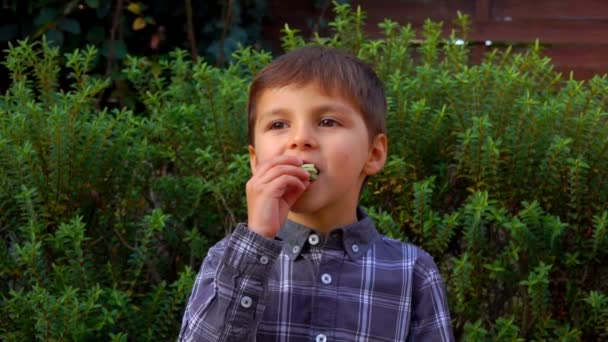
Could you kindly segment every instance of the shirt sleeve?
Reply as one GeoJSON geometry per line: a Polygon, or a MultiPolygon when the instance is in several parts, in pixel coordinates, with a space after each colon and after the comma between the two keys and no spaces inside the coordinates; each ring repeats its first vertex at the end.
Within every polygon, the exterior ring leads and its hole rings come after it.
{"type": "Polygon", "coordinates": [[[265,308],[265,299],[267,291],[267,281],[274,262],[280,253],[282,246],[281,242],[264,237],[248,229],[245,224],[239,224],[231,235],[212,247],[203,262],[184,313],[179,341],[254,341],[256,330],[265,308]]]}
{"type": "Polygon", "coordinates": [[[417,261],[414,271],[414,278],[412,298],[412,320],[410,326],[410,331],[407,340],[411,342],[418,341],[455,341],[453,333],[449,309],[444,285],[437,267],[433,261],[431,256],[422,250],[420,257],[417,261]]]}

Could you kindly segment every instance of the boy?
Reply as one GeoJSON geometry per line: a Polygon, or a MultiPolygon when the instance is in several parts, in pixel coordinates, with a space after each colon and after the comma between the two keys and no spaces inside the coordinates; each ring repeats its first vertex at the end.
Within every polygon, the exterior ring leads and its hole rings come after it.
{"type": "Polygon", "coordinates": [[[180,341],[453,341],[453,336],[444,288],[436,266],[430,256],[419,248],[379,235],[372,221],[358,206],[360,192],[367,178],[383,169],[387,154],[387,142],[385,122],[386,102],[382,84],[370,66],[350,55],[328,47],[308,46],[281,56],[260,72],[251,85],[248,105],[249,149],[252,176],[246,186],[248,222],[239,224],[232,233],[209,250],[196,281],[183,318],[180,341]],[[302,164],[314,164],[316,179],[312,179],[302,164]]]}

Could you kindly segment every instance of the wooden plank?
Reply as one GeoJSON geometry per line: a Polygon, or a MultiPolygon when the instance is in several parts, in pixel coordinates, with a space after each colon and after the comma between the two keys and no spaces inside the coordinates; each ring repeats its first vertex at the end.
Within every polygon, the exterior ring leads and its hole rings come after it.
{"type": "Polygon", "coordinates": [[[475,23],[473,28],[472,37],[477,40],[488,40],[506,42],[533,42],[538,38],[541,43],[556,44],[566,44],[571,43],[597,45],[608,44],[608,22],[590,21],[537,20],[539,21],[499,22],[475,23]]]}
{"type": "Polygon", "coordinates": [[[368,21],[379,22],[390,15],[391,19],[403,22],[428,18],[432,18],[437,21],[441,20],[448,21],[456,17],[457,11],[472,13],[475,8],[475,3],[470,0],[409,0],[405,1],[385,0],[353,0],[352,5],[356,7],[358,4],[367,14],[368,21]]]}
{"type": "MultiPolygon", "coordinates": [[[[575,79],[588,79],[596,75],[601,75],[608,74],[608,45],[601,46],[597,45],[592,46],[584,45],[570,45],[566,46],[543,46],[542,55],[550,58],[555,70],[562,73],[564,78],[568,78],[572,70],[575,79]]],[[[485,54],[496,47],[487,47],[483,45],[477,45],[472,48],[472,57],[471,62],[476,64],[480,62],[485,54]]],[[[525,47],[517,47],[513,49],[513,53],[520,53],[525,51],[525,47]]]]}
{"type": "Polygon", "coordinates": [[[475,17],[474,17],[476,22],[485,22],[489,21],[491,16],[490,9],[490,0],[476,0],[475,9],[475,17]]]}
{"type": "MultiPolygon", "coordinates": [[[[427,17],[444,23],[449,33],[451,20],[456,17],[457,10],[467,13],[474,19],[472,38],[481,41],[488,40],[510,42],[532,42],[539,38],[544,43],[558,44],[575,42],[579,44],[608,44],[608,20],[564,20],[549,18],[533,20],[518,16],[514,17],[506,15],[536,10],[543,12],[537,3],[546,4],[546,12],[556,16],[564,11],[573,11],[573,17],[591,16],[594,12],[586,7],[594,9],[599,13],[595,17],[608,17],[608,0],[578,0],[578,6],[574,6],[574,0],[537,0],[533,1],[513,0],[476,0],[475,2],[462,0],[410,0],[406,1],[384,0],[355,0],[352,5],[361,5],[367,13],[367,31],[374,36],[380,32],[376,24],[387,18],[403,23],[410,23],[419,28],[427,17]],[[485,21],[486,6],[491,7],[493,11],[489,21],[485,21]],[[496,8],[502,8],[502,12],[496,15],[496,8]],[[509,6],[518,10],[505,11],[509,6]],[[479,15],[482,20],[476,20],[479,15]]],[[[273,0],[269,2],[273,15],[267,25],[273,30],[280,30],[286,21],[292,27],[301,28],[306,34],[309,26],[306,20],[319,17],[319,11],[306,0],[298,0],[291,2],[273,0]]]]}
{"type": "MultiPolygon", "coordinates": [[[[500,22],[495,21],[481,22],[474,21],[471,33],[471,39],[477,41],[483,41],[488,40],[500,42],[520,43],[531,43],[538,39],[544,44],[567,44],[571,43],[597,45],[608,44],[608,21],[578,21],[546,20],[510,22],[506,21],[500,22]]],[[[385,12],[381,17],[386,17],[398,21],[402,24],[411,23],[413,27],[420,32],[423,25],[423,20],[419,19],[410,21],[401,21],[394,15],[385,12]]],[[[377,37],[380,31],[377,25],[379,21],[368,20],[366,27],[366,31],[372,35],[377,37]]],[[[452,27],[451,23],[444,23],[445,34],[448,35],[452,27]]]]}
{"type": "MultiPolygon", "coordinates": [[[[426,18],[444,22],[444,36],[450,35],[452,21],[458,10],[469,14],[473,21],[471,41],[477,43],[472,54],[472,60],[478,60],[487,48],[482,44],[487,40],[494,42],[494,46],[501,44],[531,44],[538,38],[545,47],[545,54],[551,57],[557,70],[568,74],[573,69],[576,79],[585,79],[597,74],[608,74],[608,41],[608,0],[536,0],[532,1],[520,0],[442,0],[353,0],[352,6],[361,5],[367,14],[366,31],[372,38],[381,36],[377,26],[385,17],[404,24],[410,22],[419,34],[426,18]]],[[[279,0],[269,0],[272,17],[265,22],[263,29],[264,37],[271,42],[272,50],[280,53],[280,30],[286,21],[293,28],[301,29],[306,37],[310,34],[310,20],[319,17],[320,10],[306,0],[283,1],[279,0]]],[[[331,10],[324,17],[331,20],[331,10]]]]}
{"type": "Polygon", "coordinates": [[[608,19],[608,1],[604,0],[492,0],[492,17],[496,20],[503,20],[509,17],[511,21],[537,19],[547,19],[545,18],[568,20],[597,20],[608,19]]]}
{"type": "Polygon", "coordinates": [[[608,73],[608,45],[598,46],[574,45],[568,46],[551,46],[545,47],[543,54],[551,58],[552,62],[556,69],[562,72],[567,76],[572,69],[576,79],[584,79],[589,78],[595,74],[603,75],[608,73]]]}

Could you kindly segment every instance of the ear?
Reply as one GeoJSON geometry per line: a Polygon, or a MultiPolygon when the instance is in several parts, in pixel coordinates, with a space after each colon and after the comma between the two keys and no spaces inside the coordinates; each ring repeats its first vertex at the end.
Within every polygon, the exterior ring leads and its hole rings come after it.
{"type": "Polygon", "coordinates": [[[370,176],[375,174],[381,170],[384,166],[386,161],[387,155],[387,138],[385,134],[382,133],[375,136],[371,144],[367,161],[364,167],[364,172],[366,176],[370,176]]]}
{"type": "Polygon", "coordinates": [[[257,166],[258,162],[256,154],[255,149],[251,144],[250,146],[249,144],[248,149],[250,160],[250,166],[252,173],[254,172],[257,166]]]}

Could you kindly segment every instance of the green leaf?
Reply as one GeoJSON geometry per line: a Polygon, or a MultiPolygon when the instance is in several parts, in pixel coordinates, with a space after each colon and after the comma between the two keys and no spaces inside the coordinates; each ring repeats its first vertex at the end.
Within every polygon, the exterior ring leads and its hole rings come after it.
{"type": "MultiPolygon", "coordinates": [[[[121,40],[118,40],[114,42],[114,58],[118,59],[122,59],[127,56],[128,51],[125,43],[121,40]]],[[[106,57],[109,57],[110,53],[110,41],[105,41],[104,46],[101,51],[102,55],[106,57]]]]}
{"type": "Polygon", "coordinates": [[[86,35],[86,39],[87,41],[95,44],[99,44],[103,42],[105,38],[105,30],[100,26],[95,26],[90,29],[89,30],[86,35]]]}
{"type": "Polygon", "coordinates": [[[45,33],[46,38],[50,45],[54,45],[60,47],[63,45],[64,40],[64,36],[63,32],[60,31],[55,29],[51,29],[45,33]]]}
{"type": "Polygon", "coordinates": [[[115,42],[115,53],[117,58],[119,59],[123,59],[127,55],[128,51],[127,52],[127,47],[124,41],[120,40],[119,40],[115,42]]]}
{"type": "Polygon", "coordinates": [[[103,1],[96,9],[97,17],[100,19],[107,17],[110,12],[111,8],[111,1],[103,1]]]}
{"type": "Polygon", "coordinates": [[[99,6],[99,0],[85,0],[86,3],[89,7],[94,8],[98,8],[99,6]]]}
{"type": "Polygon", "coordinates": [[[73,34],[79,34],[81,31],[80,24],[77,20],[73,19],[65,18],[59,22],[59,27],[63,30],[73,34]]]}
{"type": "Polygon", "coordinates": [[[56,19],[58,13],[57,9],[49,7],[44,7],[36,17],[34,20],[34,24],[36,27],[40,27],[45,25],[50,22],[56,19]]]}

